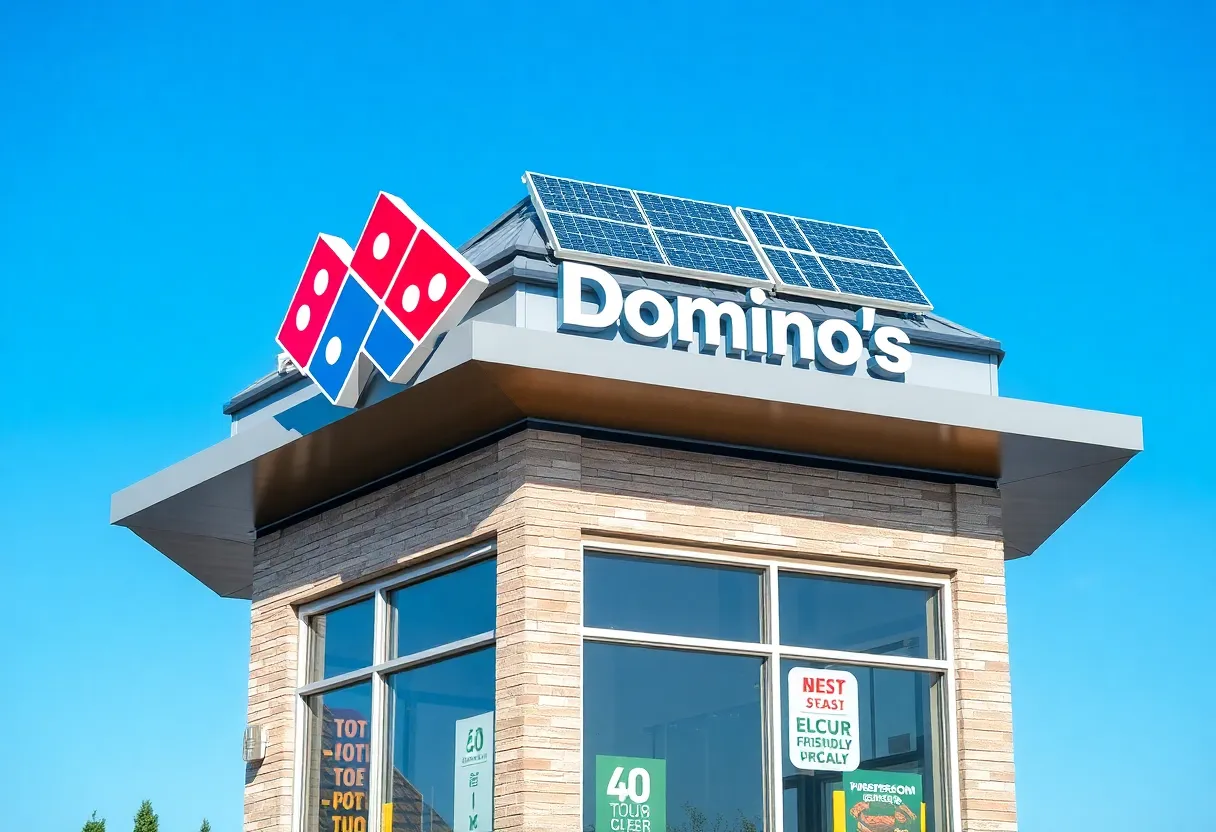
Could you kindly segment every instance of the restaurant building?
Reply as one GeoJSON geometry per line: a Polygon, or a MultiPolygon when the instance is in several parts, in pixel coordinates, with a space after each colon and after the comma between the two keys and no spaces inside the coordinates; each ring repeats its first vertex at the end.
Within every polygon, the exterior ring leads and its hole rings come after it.
{"type": "Polygon", "coordinates": [[[354,251],[333,237],[319,240],[281,331],[278,367],[227,402],[231,436],[113,495],[112,516],[221,596],[252,600],[244,829],[248,832],[532,832],[825,832],[829,830],[1016,830],[1004,563],[1031,554],[1143,446],[1140,419],[999,396],[1000,344],[939,315],[876,231],[529,174],[524,198],[455,253],[434,241],[429,282],[398,289],[432,232],[399,200],[382,195],[354,251]],[[316,267],[317,257],[332,257],[371,300],[360,353],[335,336],[344,302],[316,267]],[[426,332],[408,316],[437,302],[426,332]],[[399,252],[394,221],[418,232],[399,252]]]}

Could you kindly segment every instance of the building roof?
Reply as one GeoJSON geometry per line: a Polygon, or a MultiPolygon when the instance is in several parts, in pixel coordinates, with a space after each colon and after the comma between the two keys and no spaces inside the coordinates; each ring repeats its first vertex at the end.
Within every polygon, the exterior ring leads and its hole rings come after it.
{"type": "MultiPolygon", "coordinates": [[[[534,288],[552,319],[558,270],[530,200],[524,198],[461,249],[490,281],[483,305],[443,338],[417,376],[404,386],[373,377],[357,409],[332,407],[294,367],[268,374],[232,398],[223,409],[238,420],[231,437],[112,495],[111,522],[126,526],[223,596],[250,597],[255,538],[526,425],[804,464],[1000,487],[1007,558],[1030,554],[1144,446],[1139,418],[1012,399],[985,392],[815,373],[812,383],[799,382],[788,368],[572,335],[491,314],[496,300],[534,288]]],[[[948,374],[977,361],[986,368],[1002,358],[1000,343],[935,314],[879,313],[879,320],[903,328],[915,344],[944,354],[948,374]]],[[[670,294],[739,299],[740,289],[609,268],[624,288],[646,286],[670,294]]],[[[770,306],[802,310],[812,319],[853,318],[855,307],[777,295],[770,306]]]]}
{"type": "MultiPolygon", "coordinates": [[[[553,256],[542,225],[530,197],[525,197],[462,246],[460,250],[490,281],[491,291],[520,280],[557,285],[558,262],[553,256]]],[[[914,343],[995,355],[999,363],[1005,355],[999,342],[933,313],[893,313],[878,311],[877,323],[896,325],[908,333],[914,343]]],[[[650,288],[666,295],[682,294],[694,297],[707,297],[717,301],[737,299],[738,291],[708,282],[687,281],[640,271],[609,269],[625,289],[650,288]]],[[[223,405],[223,413],[232,415],[300,381],[302,376],[296,369],[271,372],[244,388],[223,405]]],[[[778,296],[767,304],[770,308],[802,311],[817,322],[832,317],[851,319],[857,307],[790,296],[778,296]]]]}
{"type": "MultiPolygon", "coordinates": [[[[462,247],[461,252],[490,279],[491,285],[522,279],[538,279],[556,283],[558,261],[553,257],[544,235],[543,227],[529,198],[525,198],[462,247]]],[[[878,311],[878,321],[899,326],[922,343],[933,343],[1003,355],[999,342],[933,313],[893,313],[878,311]]],[[[626,286],[647,286],[661,291],[733,300],[738,292],[709,282],[688,281],[637,271],[609,269],[626,286]]],[[[857,307],[779,294],[769,305],[773,308],[798,309],[820,319],[830,317],[852,318],[857,307]]]]}

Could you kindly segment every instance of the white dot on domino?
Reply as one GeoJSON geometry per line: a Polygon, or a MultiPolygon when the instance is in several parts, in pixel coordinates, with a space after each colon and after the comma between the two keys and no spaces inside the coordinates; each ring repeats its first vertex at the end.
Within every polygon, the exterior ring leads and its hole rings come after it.
{"type": "Polygon", "coordinates": [[[446,290],[446,278],[444,274],[438,273],[431,278],[428,288],[428,296],[431,301],[437,301],[442,298],[446,290]]]}
{"type": "Polygon", "coordinates": [[[420,298],[420,289],[416,284],[410,284],[404,291],[402,297],[402,303],[403,307],[406,312],[412,312],[417,308],[420,298]]]}
{"type": "Polygon", "coordinates": [[[382,260],[388,252],[390,241],[389,234],[382,232],[376,236],[373,242],[373,246],[372,251],[373,255],[376,260],[382,260]]]}
{"type": "Polygon", "coordinates": [[[310,318],[311,313],[308,305],[304,304],[299,307],[295,319],[295,323],[297,330],[302,331],[307,328],[310,318]]]}
{"type": "Polygon", "coordinates": [[[313,288],[316,295],[323,295],[327,288],[329,276],[326,269],[322,268],[317,273],[314,278],[313,288]]]}
{"type": "Polygon", "coordinates": [[[334,336],[328,342],[325,349],[325,359],[327,363],[331,365],[335,364],[341,355],[342,347],[341,341],[338,336],[334,336]]]}

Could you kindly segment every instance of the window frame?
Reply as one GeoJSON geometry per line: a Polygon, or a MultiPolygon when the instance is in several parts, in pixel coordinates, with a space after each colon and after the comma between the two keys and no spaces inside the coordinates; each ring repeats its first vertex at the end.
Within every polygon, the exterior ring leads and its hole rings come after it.
{"type": "MultiPolygon", "coordinates": [[[[781,723],[782,697],[781,659],[802,659],[848,665],[932,672],[942,677],[942,750],[950,830],[962,832],[958,755],[957,676],[954,654],[954,633],[951,577],[943,574],[917,573],[879,567],[856,567],[809,561],[785,552],[770,555],[728,554],[700,549],[668,547],[591,539],[580,542],[583,564],[589,554],[618,555],[753,569],[761,575],[761,641],[756,643],[590,627],[586,625],[585,582],[581,585],[580,607],[581,619],[580,667],[585,665],[584,645],[589,642],[667,648],[764,657],[763,679],[765,787],[765,825],[767,832],[784,832],[784,799],[783,778],[785,725],[781,723]],[[937,591],[937,629],[941,658],[915,658],[781,645],[780,636],[779,576],[782,572],[917,586],[937,591]]],[[[580,696],[579,761],[583,761],[585,748],[585,717],[580,696]]],[[[580,827],[588,798],[580,787],[580,827]]]]}
{"type": "Polygon", "coordinates": [[[303,832],[308,800],[308,697],[369,680],[372,688],[368,780],[368,831],[381,829],[385,789],[384,774],[388,738],[389,678],[394,673],[495,645],[497,628],[390,660],[393,632],[389,592],[449,573],[497,556],[496,541],[488,541],[442,556],[367,583],[298,605],[295,609],[298,631],[296,682],[293,693],[294,746],[291,828],[294,832],[303,832]],[[308,682],[313,638],[312,617],[374,596],[372,665],[313,682],[308,682]]]}

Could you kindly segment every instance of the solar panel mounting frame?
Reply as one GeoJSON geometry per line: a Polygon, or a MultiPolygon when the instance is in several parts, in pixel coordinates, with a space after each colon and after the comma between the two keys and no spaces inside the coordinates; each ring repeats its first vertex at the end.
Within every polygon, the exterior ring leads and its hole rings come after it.
{"type": "MultiPolygon", "coordinates": [[[[749,241],[756,250],[763,266],[773,281],[775,291],[815,299],[825,300],[892,311],[920,313],[933,309],[932,303],[919,304],[837,291],[833,292],[811,287],[804,287],[786,283],[780,277],[743,213],[747,211],[765,215],[779,212],[743,207],[732,208],[749,241]]],[[[877,234],[890,251],[921,294],[928,300],[927,296],[882,234],[876,229],[821,220],[814,221],[877,234]]],[[[875,261],[868,261],[832,255],[828,256],[815,252],[815,256],[822,261],[823,257],[868,265],[876,265],[875,261]]],[[[785,215],[795,219],[812,219],[785,215]]]]}
{"type": "MultiPolygon", "coordinates": [[[[526,171],[523,178],[546,233],[550,246],[556,259],[590,263],[603,266],[632,269],[650,273],[745,287],[758,287],[772,289],[781,284],[774,280],[771,267],[754,242],[746,225],[734,207],[724,204],[592,182],[585,180],[572,180],[583,184],[628,191],[632,194],[642,193],[687,202],[699,202],[726,209],[734,219],[744,236],[744,241],[730,241],[745,243],[751,248],[768,279],[763,280],[717,272],[693,269],[662,263],[629,259],[580,250],[563,248],[548,217],[548,209],[537,191],[532,176],[542,176],[553,179],[569,179],[526,171]]],[[[640,226],[632,223],[622,223],[647,229],[660,253],[666,256],[662,245],[653,232],[653,225],[640,226]]],[[[642,217],[649,219],[648,215],[635,196],[634,200],[642,217]]],[[[677,233],[687,233],[672,229],[663,229],[677,233]]],[[[712,235],[688,235],[708,237],[712,235]]]]}

